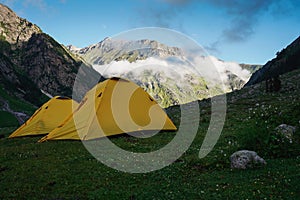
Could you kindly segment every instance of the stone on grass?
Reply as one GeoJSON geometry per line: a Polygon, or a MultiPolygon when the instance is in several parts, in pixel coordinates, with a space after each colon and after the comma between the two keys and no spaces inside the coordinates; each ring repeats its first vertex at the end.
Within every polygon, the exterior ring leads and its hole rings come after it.
{"type": "Polygon", "coordinates": [[[265,165],[266,163],[266,161],[264,159],[257,155],[257,153],[253,151],[245,150],[241,150],[232,154],[230,157],[231,164],[231,168],[236,169],[245,169],[255,167],[253,166],[259,164],[261,165],[265,165]]]}
{"type": "Polygon", "coordinates": [[[285,124],[283,124],[279,125],[279,126],[275,128],[276,134],[281,136],[291,141],[292,141],[294,133],[296,132],[296,127],[285,124]]]}

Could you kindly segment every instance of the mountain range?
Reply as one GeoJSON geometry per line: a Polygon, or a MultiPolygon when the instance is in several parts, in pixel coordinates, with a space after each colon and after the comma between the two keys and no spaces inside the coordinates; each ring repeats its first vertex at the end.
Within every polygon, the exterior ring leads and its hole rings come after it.
{"type": "Polygon", "coordinates": [[[146,39],[138,40],[124,40],[113,38],[106,38],[102,41],[84,48],[78,48],[72,45],[65,47],[70,51],[90,64],[96,70],[105,77],[117,76],[129,79],[141,86],[157,100],[161,106],[166,107],[174,105],[181,104],[196,100],[201,99],[242,88],[250,77],[252,73],[260,67],[259,65],[248,65],[231,62],[225,62],[211,56],[193,55],[181,48],[168,46],[158,41],[146,39]],[[208,77],[214,67],[216,72],[220,73],[220,77],[208,77]]]}
{"type": "Polygon", "coordinates": [[[97,80],[101,77],[119,76],[130,79],[138,84],[148,92],[164,107],[180,104],[209,97],[234,90],[263,81],[269,76],[276,74],[281,74],[299,67],[299,38],[286,48],[277,53],[277,57],[263,66],[259,65],[249,65],[223,61],[212,56],[196,56],[192,61],[196,68],[190,68],[186,62],[187,58],[191,56],[180,48],[168,46],[158,41],[146,39],[140,40],[117,40],[113,38],[107,38],[96,44],[83,48],[77,48],[71,45],[67,46],[58,43],[50,36],[46,34],[36,25],[18,16],[6,6],[0,4],[0,107],[3,111],[11,113],[17,117],[20,112],[30,114],[34,109],[42,104],[51,96],[60,95],[72,97],[79,102],[86,91],[90,89],[97,80]],[[214,77],[209,77],[206,67],[213,66],[217,71],[222,82],[215,81],[214,77]],[[77,87],[76,94],[73,94],[73,84],[80,73],[80,83],[77,87]],[[28,110],[24,105],[33,108],[28,110]],[[246,83],[250,77],[250,82],[246,83]]]}
{"type": "Polygon", "coordinates": [[[126,60],[132,63],[138,60],[142,60],[151,57],[159,57],[164,58],[170,56],[182,56],[183,54],[182,49],[175,47],[170,47],[168,46],[153,40],[144,39],[142,40],[117,40],[107,37],[102,41],[96,44],[94,44],[84,48],[78,48],[72,45],[68,45],[67,47],[71,52],[80,56],[89,63],[93,65],[103,65],[111,63],[113,61],[119,61],[126,60]]]}

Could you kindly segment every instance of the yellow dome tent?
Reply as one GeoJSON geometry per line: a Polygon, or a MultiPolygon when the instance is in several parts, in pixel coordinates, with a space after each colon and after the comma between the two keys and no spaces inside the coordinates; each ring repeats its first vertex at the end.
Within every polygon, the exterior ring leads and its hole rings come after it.
{"type": "Polygon", "coordinates": [[[40,141],[64,139],[87,140],[125,133],[146,130],[178,130],[164,111],[150,95],[134,83],[124,79],[116,78],[112,78],[100,83],[99,83],[87,93],[77,108],[62,124],[40,140],[40,141]]]}
{"type": "Polygon", "coordinates": [[[29,136],[36,135],[47,134],[63,122],[65,118],[69,116],[72,112],[72,106],[77,107],[78,103],[71,99],[66,97],[56,96],[44,104],[37,110],[35,112],[27,121],[9,136],[9,138],[24,136],[29,136]]]}

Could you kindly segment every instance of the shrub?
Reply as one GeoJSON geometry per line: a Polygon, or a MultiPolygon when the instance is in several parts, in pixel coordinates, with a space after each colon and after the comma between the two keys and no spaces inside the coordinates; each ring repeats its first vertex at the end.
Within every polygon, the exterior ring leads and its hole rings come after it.
{"type": "Polygon", "coordinates": [[[277,133],[273,130],[268,129],[266,125],[258,122],[254,123],[253,122],[245,126],[241,131],[239,142],[239,149],[244,149],[256,151],[260,155],[264,157],[273,158],[286,158],[298,156],[300,152],[300,148],[299,146],[300,142],[300,138],[299,129],[295,133],[292,140],[289,139],[277,133]]]}
{"type": "Polygon", "coordinates": [[[286,158],[298,156],[300,152],[300,146],[299,148],[300,140],[299,133],[299,129],[298,129],[291,139],[289,139],[282,135],[276,133],[276,131],[272,131],[269,138],[268,147],[269,147],[268,151],[270,156],[274,158],[278,157],[282,157],[286,158]]]}
{"type": "Polygon", "coordinates": [[[241,130],[239,141],[239,149],[243,149],[255,151],[260,155],[264,155],[266,152],[270,136],[269,131],[265,124],[262,124],[258,122],[250,122],[250,123],[244,126],[241,130]]]}

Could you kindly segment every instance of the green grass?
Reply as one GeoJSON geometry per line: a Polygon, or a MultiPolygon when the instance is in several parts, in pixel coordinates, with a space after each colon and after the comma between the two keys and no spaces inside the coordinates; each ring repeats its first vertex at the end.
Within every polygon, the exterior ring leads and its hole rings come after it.
{"type": "Polygon", "coordinates": [[[7,101],[9,105],[12,110],[20,112],[24,112],[28,114],[32,114],[36,108],[36,107],[29,103],[21,100],[13,95],[8,94],[6,90],[4,90],[2,85],[0,83],[0,97],[1,97],[7,101]]]}
{"type": "Polygon", "coordinates": [[[4,111],[0,111],[0,127],[15,127],[19,125],[18,121],[17,120],[11,113],[4,111]]]}
{"type": "MultiPolygon", "coordinates": [[[[198,158],[199,150],[208,127],[210,118],[210,101],[201,101],[200,125],[197,135],[190,148],[174,163],[160,170],[143,174],[133,174],[121,172],[110,168],[98,161],[86,150],[80,141],[51,141],[43,143],[37,143],[38,137],[28,137],[12,139],[0,138],[0,199],[139,199],[300,199],[300,142],[299,123],[300,117],[299,108],[300,104],[299,87],[299,70],[283,77],[283,89],[278,93],[264,93],[264,84],[260,85],[235,92],[228,95],[228,111],[225,124],[221,136],[213,150],[203,159],[198,158]],[[237,150],[246,149],[257,151],[267,161],[267,165],[247,170],[230,170],[229,156],[237,150]],[[273,129],[282,123],[286,123],[298,127],[293,144],[276,145],[271,139],[273,129]],[[289,89],[293,85],[293,90],[289,89]]],[[[159,149],[171,140],[176,133],[170,132],[163,132],[149,139],[139,139],[126,136],[112,137],[111,141],[124,149],[139,152],[147,152],[159,149]]],[[[180,118],[179,107],[175,105],[167,111],[177,126],[180,118]]],[[[8,136],[13,129],[3,129],[0,134],[8,136]]]]}
{"type": "Polygon", "coordinates": [[[0,195],[1,199],[18,199],[22,198],[41,199],[135,199],[171,199],[175,198],[198,199],[276,199],[296,199],[299,195],[299,176],[300,158],[285,159],[281,158],[268,160],[268,167],[246,170],[232,170],[227,167],[223,169],[206,169],[201,165],[185,159],[161,170],[144,174],[129,174],[111,169],[96,160],[88,153],[80,142],[61,141],[57,142],[36,143],[36,138],[22,138],[13,140],[4,139],[0,143],[6,143],[5,148],[1,147],[0,181],[1,191],[0,195]]]}

